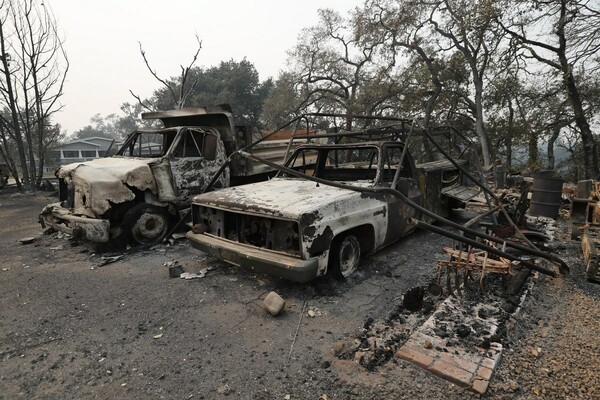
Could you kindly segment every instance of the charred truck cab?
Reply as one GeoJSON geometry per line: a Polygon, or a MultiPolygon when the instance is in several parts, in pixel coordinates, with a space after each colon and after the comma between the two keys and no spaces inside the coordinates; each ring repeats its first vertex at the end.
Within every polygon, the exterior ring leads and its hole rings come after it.
{"type": "MultiPolygon", "coordinates": [[[[300,282],[306,282],[331,271],[337,276],[346,277],[356,271],[362,255],[372,253],[394,242],[411,231],[413,227],[409,222],[411,218],[421,218],[420,212],[410,207],[391,192],[362,192],[319,183],[292,175],[281,174],[277,177],[266,182],[225,189],[196,196],[192,204],[193,230],[186,235],[194,247],[231,264],[238,265],[256,272],[265,273],[300,282]]],[[[351,144],[308,144],[300,146],[287,161],[286,167],[310,176],[359,188],[394,188],[417,204],[428,205],[423,193],[429,193],[419,182],[427,183],[436,181],[438,189],[429,191],[436,194],[438,204],[443,191],[458,183],[457,179],[448,180],[448,188],[443,188],[442,175],[448,176],[450,168],[446,164],[429,168],[425,165],[416,166],[409,152],[403,152],[404,146],[402,142],[372,142],[351,144]],[[433,172],[439,176],[440,180],[423,176],[433,172]],[[447,172],[439,173],[440,167],[447,172]]]]}
{"type": "MultiPolygon", "coordinates": [[[[145,119],[161,119],[165,128],[155,129],[141,129],[132,133],[115,156],[66,165],[56,171],[59,182],[60,202],[45,206],[40,215],[40,223],[93,242],[106,242],[113,238],[117,238],[142,244],[157,242],[165,236],[173,222],[179,218],[179,211],[189,206],[192,197],[202,191],[231,153],[256,139],[249,127],[234,125],[230,107],[226,105],[148,113],[141,115],[145,119]]],[[[237,163],[233,161],[215,183],[214,188],[228,187],[233,179],[239,182],[245,179],[257,180],[274,170],[264,165],[258,165],[241,160],[237,163]]],[[[283,155],[286,143],[265,142],[258,151],[265,150],[275,160],[283,155]]]]}

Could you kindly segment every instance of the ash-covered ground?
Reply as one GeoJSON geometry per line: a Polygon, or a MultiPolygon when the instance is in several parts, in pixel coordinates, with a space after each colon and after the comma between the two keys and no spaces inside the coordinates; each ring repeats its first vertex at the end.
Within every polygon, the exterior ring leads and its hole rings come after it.
{"type": "MultiPolygon", "coordinates": [[[[380,399],[384,398],[461,399],[476,396],[393,356],[396,349],[442,302],[427,295],[418,311],[408,311],[403,303],[404,293],[416,287],[426,288],[436,277],[436,261],[445,257],[440,250],[452,241],[426,232],[417,232],[387,249],[365,259],[358,274],[344,283],[323,278],[309,284],[296,284],[266,276],[258,276],[202,255],[182,240],[172,245],[122,253],[123,257],[100,267],[112,254],[98,254],[92,245],[74,242],[56,234],[42,234],[36,218],[43,205],[55,200],[45,194],[20,194],[6,190],[0,191],[0,398],[127,398],[380,399]],[[283,312],[274,318],[261,307],[263,298],[274,290],[287,301],[283,312]],[[167,265],[175,260],[188,272],[206,271],[205,277],[191,280],[169,278],[167,265]],[[20,244],[18,240],[29,235],[36,238],[32,244],[20,244]]],[[[502,306],[512,300],[495,294],[502,286],[501,278],[490,278],[487,292],[479,294],[478,283],[464,293],[475,313],[502,320],[502,330],[494,333],[506,348],[485,398],[593,398],[600,394],[597,369],[599,354],[600,286],[585,282],[579,244],[568,240],[567,232],[558,239],[558,254],[568,260],[573,272],[568,278],[536,278],[529,295],[516,316],[502,306]]],[[[448,315],[448,321],[439,321],[439,335],[470,345],[485,345],[486,333],[471,322],[448,315]]]]}

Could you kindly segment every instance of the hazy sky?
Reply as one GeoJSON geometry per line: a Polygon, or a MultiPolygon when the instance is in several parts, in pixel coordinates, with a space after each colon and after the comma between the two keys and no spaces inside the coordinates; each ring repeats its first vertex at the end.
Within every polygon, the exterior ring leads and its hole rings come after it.
{"type": "Polygon", "coordinates": [[[173,0],[169,1],[143,0],[43,0],[50,4],[58,21],[59,29],[64,34],[66,50],[70,61],[70,68],[62,102],[66,106],[54,118],[70,133],[88,124],[90,117],[98,113],[103,114],[118,113],[120,104],[127,101],[134,102],[129,89],[143,98],[148,97],[159,84],[148,72],[139,53],[138,42],[142,45],[151,64],[162,78],[180,74],[180,64],[188,65],[196,48],[194,33],[204,42],[196,65],[210,67],[230,58],[239,61],[245,57],[256,66],[262,80],[275,75],[285,66],[286,51],[293,47],[302,28],[314,25],[318,20],[318,8],[331,8],[344,14],[354,7],[361,4],[362,0],[304,0],[300,1],[248,0],[209,1],[203,0],[173,0]]]}

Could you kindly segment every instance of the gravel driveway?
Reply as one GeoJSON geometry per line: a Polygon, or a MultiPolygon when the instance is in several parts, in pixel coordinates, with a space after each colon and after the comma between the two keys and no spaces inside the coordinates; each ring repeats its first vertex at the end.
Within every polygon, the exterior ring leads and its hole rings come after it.
{"type": "MultiPolygon", "coordinates": [[[[370,371],[353,361],[334,357],[334,348],[341,341],[364,334],[363,326],[389,320],[409,288],[428,285],[435,277],[435,261],[442,257],[439,249],[450,241],[426,232],[419,232],[365,260],[358,275],[343,283],[322,279],[304,286],[250,273],[206,257],[183,242],[127,254],[121,259],[98,268],[101,258],[92,247],[52,235],[41,235],[36,214],[53,199],[43,194],[22,194],[0,191],[0,265],[0,399],[31,398],[112,398],[375,399],[399,398],[424,399],[463,399],[477,396],[394,357],[370,371]],[[273,289],[286,300],[285,312],[274,318],[261,308],[262,300],[273,289]],[[165,263],[176,261],[190,273],[213,267],[203,279],[170,279],[165,263]],[[21,245],[16,241],[25,236],[37,237],[33,244],[21,245]]],[[[600,398],[599,362],[600,352],[600,286],[583,281],[578,244],[565,242],[558,254],[569,259],[574,273],[566,279],[539,278],[520,313],[509,321],[509,332],[504,344],[506,350],[484,398],[600,398]]],[[[426,318],[426,311],[413,315],[416,320],[426,318]]]]}

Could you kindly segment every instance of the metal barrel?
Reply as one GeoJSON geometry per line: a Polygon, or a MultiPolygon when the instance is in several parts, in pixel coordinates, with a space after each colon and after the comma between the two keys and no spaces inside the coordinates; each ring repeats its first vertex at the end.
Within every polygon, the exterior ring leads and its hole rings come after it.
{"type": "Polygon", "coordinates": [[[529,211],[530,215],[547,217],[555,219],[558,217],[562,196],[562,192],[563,180],[559,178],[552,178],[540,176],[536,176],[533,181],[532,194],[529,211]]]}

